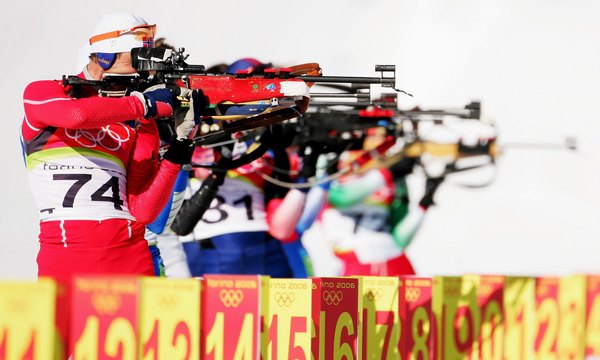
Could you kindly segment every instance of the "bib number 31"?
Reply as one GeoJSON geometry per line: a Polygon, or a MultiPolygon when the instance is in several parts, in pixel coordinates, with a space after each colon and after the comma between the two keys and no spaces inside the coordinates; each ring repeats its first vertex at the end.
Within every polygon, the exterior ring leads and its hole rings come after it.
{"type": "MultiPolygon", "coordinates": [[[[208,214],[202,219],[203,222],[209,224],[214,224],[225,220],[229,217],[229,213],[222,207],[227,203],[224,197],[217,195],[212,203],[210,208],[206,210],[208,214]]],[[[245,208],[247,220],[254,220],[253,205],[253,198],[249,195],[245,195],[237,200],[232,201],[232,206],[238,206],[243,205],[245,208]]]]}

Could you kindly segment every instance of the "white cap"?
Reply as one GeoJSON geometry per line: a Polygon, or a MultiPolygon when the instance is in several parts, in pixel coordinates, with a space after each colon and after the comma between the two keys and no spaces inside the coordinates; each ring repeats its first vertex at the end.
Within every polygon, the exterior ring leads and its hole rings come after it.
{"type": "Polygon", "coordinates": [[[148,28],[134,29],[139,26],[149,25],[144,19],[129,13],[115,13],[103,15],[90,38],[90,53],[116,53],[129,52],[132,48],[139,47],[153,47],[154,25],[148,28]]]}

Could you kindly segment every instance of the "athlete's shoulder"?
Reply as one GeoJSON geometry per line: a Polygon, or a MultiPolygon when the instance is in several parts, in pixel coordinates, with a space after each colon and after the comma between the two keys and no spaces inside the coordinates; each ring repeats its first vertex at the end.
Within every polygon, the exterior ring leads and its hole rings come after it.
{"type": "Polygon", "coordinates": [[[28,84],[25,89],[23,95],[24,100],[26,103],[31,102],[35,102],[58,98],[70,99],[67,90],[63,85],[62,81],[58,80],[38,80],[28,84]]]}

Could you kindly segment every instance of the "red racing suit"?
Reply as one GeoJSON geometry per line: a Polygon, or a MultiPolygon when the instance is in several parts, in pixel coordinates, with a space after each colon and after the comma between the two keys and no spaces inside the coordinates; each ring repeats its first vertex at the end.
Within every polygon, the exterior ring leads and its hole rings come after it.
{"type": "MultiPolygon", "coordinates": [[[[23,146],[30,183],[39,211],[40,223],[38,264],[40,276],[51,276],[60,280],[67,280],[74,274],[116,273],[153,275],[152,261],[144,235],[145,226],[156,218],[168,200],[181,166],[167,161],[158,162],[159,133],[154,120],[144,119],[144,106],[138,98],[131,96],[116,98],[99,97],[94,93],[76,99],[70,96],[70,88],[57,81],[36,81],[27,86],[24,93],[25,116],[21,129],[23,146]]],[[[159,117],[172,114],[170,105],[158,103],[159,117]]]]}

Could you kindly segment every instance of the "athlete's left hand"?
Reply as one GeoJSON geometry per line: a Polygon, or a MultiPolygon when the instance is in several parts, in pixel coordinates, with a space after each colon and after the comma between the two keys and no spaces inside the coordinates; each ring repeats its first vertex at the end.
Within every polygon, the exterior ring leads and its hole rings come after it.
{"type": "Polygon", "coordinates": [[[186,89],[188,92],[190,100],[189,111],[188,109],[183,118],[176,116],[175,123],[177,139],[187,139],[192,132],[195,126],[199,124],[204,110],[207,106],[206,99],[202,90],[192,90],[186,89]]]}
{"type": "Polygon", "coordinates": [[[441,183],[443,182],[444,178],[443,176],[439,177],[431,177],[426,179],[426,184],[425,193],[420,201],[419,205],[425,209],[429,208],[432,205],[434,205],[434,195],[441,183]]]}
{"type": "Polygon", "coordinates": [[[302,167],[300,173],[300,177],[306,180],[315,176],[316,173],[317,161],[323,150],[321,145],[316,144],[312,144],[304,148],[304,152],[302,155],[302,167]]]}

